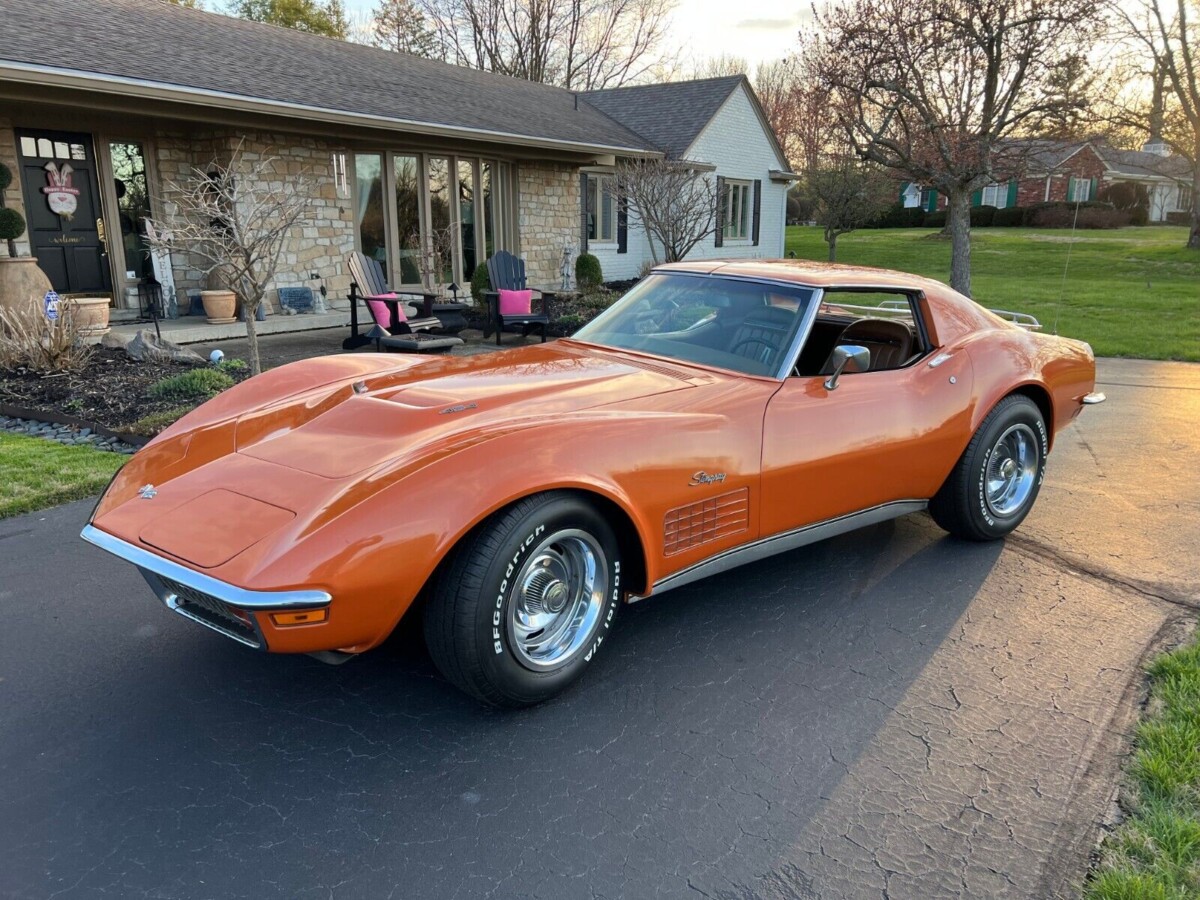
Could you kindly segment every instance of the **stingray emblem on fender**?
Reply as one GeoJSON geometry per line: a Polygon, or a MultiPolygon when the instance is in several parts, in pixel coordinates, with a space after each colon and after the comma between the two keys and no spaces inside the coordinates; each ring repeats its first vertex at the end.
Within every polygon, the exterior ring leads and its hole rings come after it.
{"type": "Polygon", "coordinates": [[[453,406],[440,410],[439,415],[451,414],[477,408],[477,404],[474,402],[463,404],[453,406]]]}
{"type": "Polygon", "coordinates": [[[147,500],[152,499],[157,495],[157,491],[152,484],[147,484],[138,489],[138,493],[141,499],[145,499],[147,500]]]}
{"type": "Polygon", "coordinates": [[[707,473],[702,470],[693,474],[688,486],[698,486],[716,483],[723,483],[726,479],[726,473],[722,472],[713,474],[707,473]]]}

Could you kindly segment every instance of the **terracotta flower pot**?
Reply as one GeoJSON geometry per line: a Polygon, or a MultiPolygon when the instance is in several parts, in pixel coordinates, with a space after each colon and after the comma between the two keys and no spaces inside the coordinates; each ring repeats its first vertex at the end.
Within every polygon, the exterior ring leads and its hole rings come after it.
{"type": "Polygon", "coordinates": [[[66,301],[75,317],[75,324],[78,334],[83,337],[103,335],[109,331],[110,299],[106,297],[75,297],[66,301]]]}
{"type": "Polygon", "coordinates": [[[226,290],[207,290],[201,292],[201,298],[208,321],[213,324],[225,324],[237,321],[236,317],[237,307],[237,296],[235,292],[226,290]]]}
{"type": "Polygon", "coordinates": [[[0,307],[13,311],[23,308],[41,308],[46,293],[51,290],[51,282],[38,266],[36,258],[30,257],[10,258],[6,256],[0,256],[0,307]]]}

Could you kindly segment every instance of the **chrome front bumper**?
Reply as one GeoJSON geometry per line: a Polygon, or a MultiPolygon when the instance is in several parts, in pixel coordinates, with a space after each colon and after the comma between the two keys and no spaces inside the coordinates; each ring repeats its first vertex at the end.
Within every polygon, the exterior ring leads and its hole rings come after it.
{"type": "Polygon", "coordinates": [[[327,606],[332,598],[327,592],[315,590],[270,591],[253,591],[237,587],[171,561],[100,530],[89,524],[80,533],[84,540],[136,566],[159,599],[171,610],[241,643],[256,649],[266,649],[267,645],[253,612],[317,608],[327,606]]]}

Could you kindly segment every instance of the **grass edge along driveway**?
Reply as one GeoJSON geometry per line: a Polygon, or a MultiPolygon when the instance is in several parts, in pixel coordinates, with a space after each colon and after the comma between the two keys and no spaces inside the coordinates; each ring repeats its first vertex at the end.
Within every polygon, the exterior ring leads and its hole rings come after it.
{"type": "Polygon", "coordinates": [[[128,458],[122,454],[99,450],[92,447],[65,445],[42,438],[0,431],[0,519],[48,508],[99,493],[128,458]]]}
{"type": "Polygon", "coordinates": [[[1135,748],[1122,797],[1122,804],[1130,816],[1103,842],[1099,864],[1085,890],[1086,900],[1179,900],[1200,896],[1200,644],[1194,636],[1190,644],[1157,658],[1150,666],[1151,692],[1147,710],[1135,733],[1135,748]]]}
{"type": "MultiPolygon", "coordinates": [[[[1077,231],[1073,237],[1069,229],[977,228],[972,230],[972,286],[974,299],[986,306],[1034,314],[1050,334],[1057,320],[1057,333],[1089,342],[1097,355],[1200,362],[1200,253],[1185,248],[1186,228],[1170,226],[1077,231]]],[[[838,262],[895,269],[948,282],[950,245],[935,229],[864,229],[842,236],[838,242],[838,262]]],[[[825,260],[828,252],[820,227],[789,226],[785,249],[804,259],[825,260]]]]}

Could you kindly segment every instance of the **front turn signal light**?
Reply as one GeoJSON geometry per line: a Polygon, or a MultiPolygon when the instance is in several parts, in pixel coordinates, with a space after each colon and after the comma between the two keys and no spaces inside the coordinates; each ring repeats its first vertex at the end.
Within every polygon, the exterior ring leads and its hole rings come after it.
{"type": "Polygon", "coordinates": [[[274,625],[280,627],[314,624],[327,621],[329,610],[325,608],[309,610],[271,613],[270,617],[274,625]]]}

